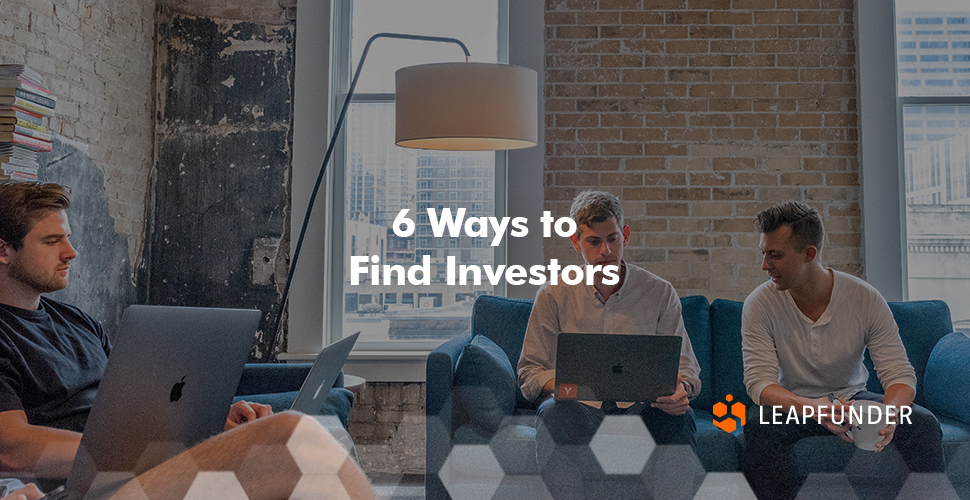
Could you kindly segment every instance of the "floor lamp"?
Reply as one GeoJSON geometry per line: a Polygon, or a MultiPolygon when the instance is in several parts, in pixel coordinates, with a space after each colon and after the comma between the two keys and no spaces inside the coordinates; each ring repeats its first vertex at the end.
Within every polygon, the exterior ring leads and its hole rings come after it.
{"type": "Polygon", "coordinates": [[[281,332],[283,314],[314,204],[340,132],[365,60],[371,45],[377,38],[386,38],[453,43],[461,47],[466,57],[466,63],[427,64],[402,68],[396,72],[396,123],[395,142],[398,146],[421,149],[478,151],[519,149],[535,146],[537,142],[537,73],[531,69],[501,64],[467,62],[470,53],[462,42],[454,38],[392,33],[379,33],[372,36],[365,45],[331,136],[329,144],[309,199],[307,210],[289,268],[288,276],[279,305],[272,337],[263,358],[264,363],[270,360],[281,332]]]}

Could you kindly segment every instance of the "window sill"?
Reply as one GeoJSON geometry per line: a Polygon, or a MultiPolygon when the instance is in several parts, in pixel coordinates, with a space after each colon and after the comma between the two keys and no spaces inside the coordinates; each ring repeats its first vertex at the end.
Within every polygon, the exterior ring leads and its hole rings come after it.
{"type": "MultiPolygon", "coordinates": [[[[369,382],[424,382],[427,351],[352,351],[344,367],[345,373],[359,376],[364,378],[369,382]]],[[[312,362],[318,353],[281,353],[277,359],[286,362],[312,362]]]]}

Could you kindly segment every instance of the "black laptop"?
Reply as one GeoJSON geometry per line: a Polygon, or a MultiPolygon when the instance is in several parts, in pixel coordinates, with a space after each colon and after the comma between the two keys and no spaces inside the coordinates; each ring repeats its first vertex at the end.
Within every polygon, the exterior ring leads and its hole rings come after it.
{"type": "Polygon", "coordinates": [[[556,380],[555,396],[557,400],[632,402],[652,402],[659,397],[672,395],[676,390],[682,340],[679,336],[619,334],[559,333],[557,341],[556,380]]]}
{"type": "Polygon", "coordinates": [[[222,430],[261,316],[259,310],[222,309],[132,305],[125,311],[119,330],[65,486],[49,493],[43,498],[76,500],[92,498],[107,498],[132,478],[222,430]]]}

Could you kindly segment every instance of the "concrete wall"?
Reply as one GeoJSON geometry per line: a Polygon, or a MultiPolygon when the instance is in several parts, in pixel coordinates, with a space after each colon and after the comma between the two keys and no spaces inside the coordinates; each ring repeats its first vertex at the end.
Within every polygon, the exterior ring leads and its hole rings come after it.
{"type": "Polygon", "coordinates": [[[260,309],[265,314],[252,352],[254,359],[261,359],[276,322],[279,294],[277,280],[285,280],[285,253],[278,252],[287,223],[290,128],[292,105],[290,77],[293,66],[293,24],[274,25],[185,15],[161,7],[158,16],[156,164],[147,243],[148,267],[148,301],[153,304],[260,309]]]}

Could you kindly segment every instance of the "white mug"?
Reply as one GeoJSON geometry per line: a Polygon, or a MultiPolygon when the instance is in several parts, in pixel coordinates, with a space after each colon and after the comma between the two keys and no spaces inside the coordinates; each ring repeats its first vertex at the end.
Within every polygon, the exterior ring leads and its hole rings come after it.
{"type": "Polygon", "coordinates": [[[890,421],[895,423],[895,409],[880,402],[864,400],[857,400],[851,403],[851,409],[846,418],[851,425],[851,429],[845,433],[853,440],[856,447],[869,451],[875,451],[877,443],[884,438],[878,432],[888,426],[890,421]]]}

